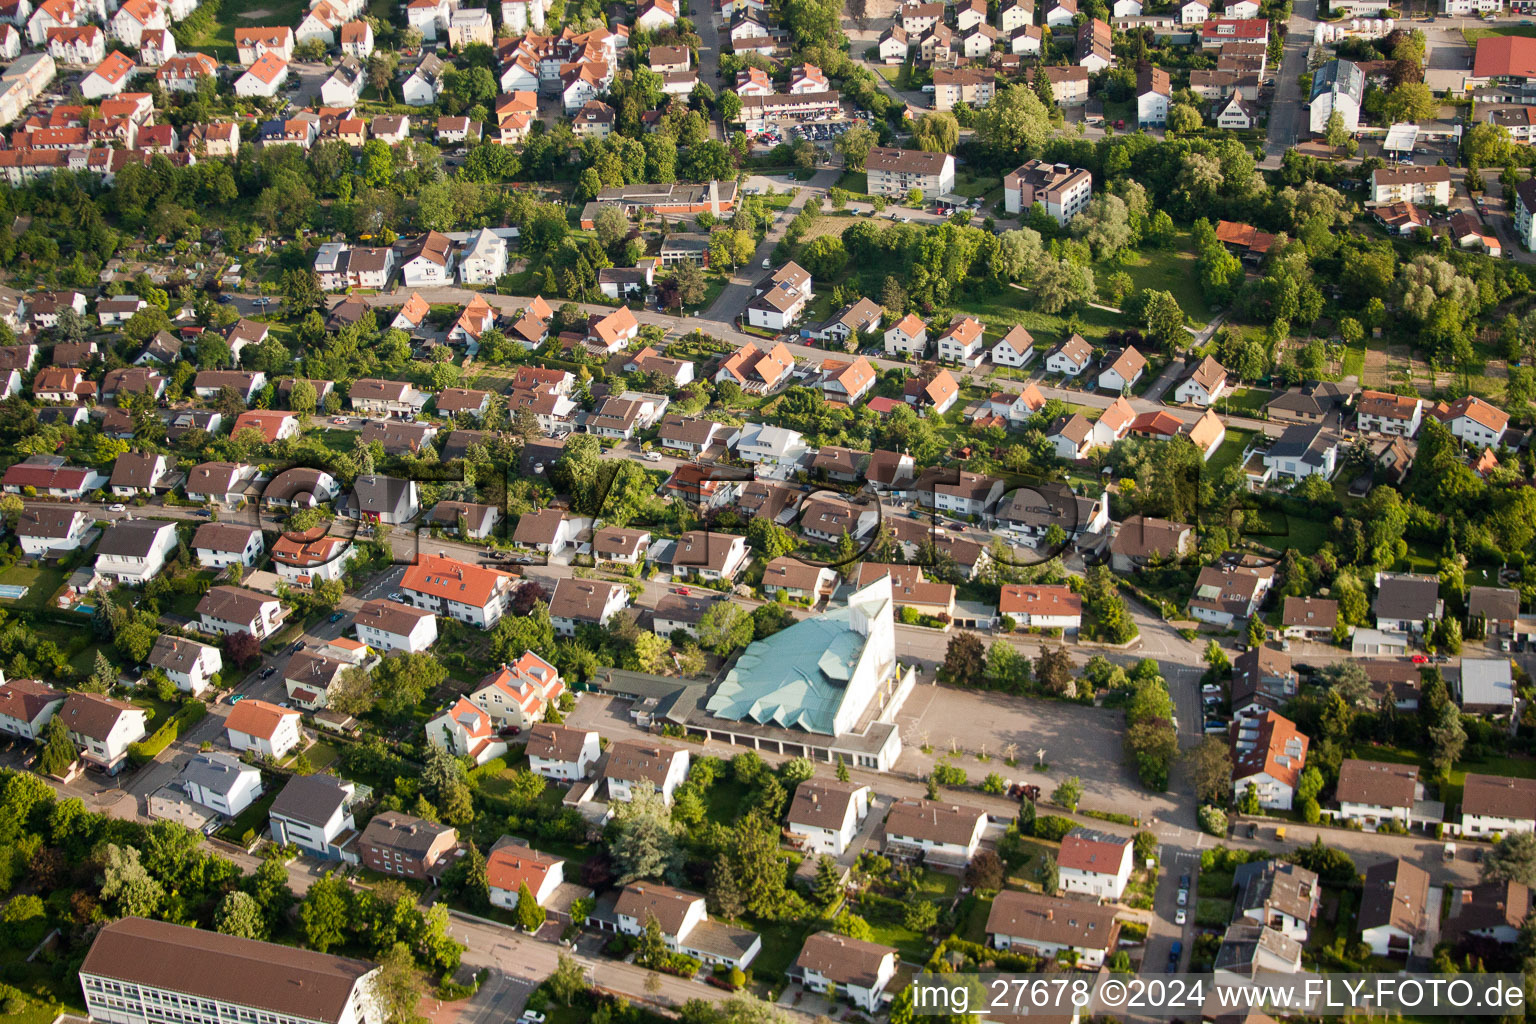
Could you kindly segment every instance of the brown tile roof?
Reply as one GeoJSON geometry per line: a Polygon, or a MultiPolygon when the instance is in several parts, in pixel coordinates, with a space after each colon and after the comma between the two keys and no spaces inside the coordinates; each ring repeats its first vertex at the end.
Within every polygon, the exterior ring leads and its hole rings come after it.
{"type": "Polygon", "coordinates": [[[1429,876],[1423,869],[1401,860],[1395,859],[1374,865],[1366,871],[1356,925],[1362,930],[1385,926],[1394,926],[1412,935],[1421,934],[1425,923],[1425,908],[1429,887],[1429,876]]]}
{"type": "Polygon", "coordinates": [[[615,904],[615,910],[619,914],[631,917],[643,924],[653,916],[665,935],[677,936],[691,906],[704,899],[700,895],[666,886],[648,882],[626,885],[615,904]]]}
{"type": "Polygon", "coordinates": [[[525,751],[526,756],[573,763],[579,758],[587,738],[594,733],[590,731],[549,723],[536,723],[531,728],[525,751]]]}
{"type": "Polygon", "coordinates": [[[360,608],[354,621],[354,625],[365,625],[394,635],[407,636],[421,619],[434,617],[432,612],[397,602],[379,599],[367,602],[360,608]]]}
{"type": "Polygon", "coordinates": [[[979,820],[985,818],[985,812],[976,808],[927,800],[901,799],[892,806],[884,831],[888,834],[928,840],[933,842],[965,846],[969,844],[979,820]]]}
{"type": "Polygon", "coordinates": [[[665,782],[670,766],[684,751],[677,748],[640,741],[618,741],[611,744],[607,751],[608,760],[604,776],[630,782],[648,781],[659,787],[665,782]]]}
{"type": "Polygon", "coordinates": [[[1418,766],[1352,759],[1342,761],[1335,795],[1339,802],[1388,807],[1411,807],[1415,799],[1419,773],[1418,766]]]}
{"type": "Polygon", "coordinates": [[[1118,930],[1114,907],[1102,907],[1067,899],[1005,889],[994,900],[986,926],[987,934],[998,934],[1041,944],[1071,946],[1081,949],[1111,949],[1116,939],[1118,930]]]}
{"type": "Polygon", "coordinates": [[[1520,820],[1536,820],[1536,779],[1498,776],[1468,773],[1465,778],[1462,807],[1463,814],[1480,815],[1520,820]]]}
{"type": "Polygon", "coordinates": [[[801,825],[836,830],[841,829],[847,818],[848,809],[859,791],[868,788],[859,784],[813,778],[804,781],[797,787],[787,820],[792,825],[801,825]]]}
{"type": "Polygon", "coordinates": [[[894,948],[829,932],[819,932],[807,937],[794,966],[814,972],[837,984],[871,988],[877,984],[885,960],[899,952],[894,948]]]}
{"type": "Polygon", "coordinates": [[[70,731],[97,740],[105,740],[123,714],[133,712],[144,714],[143,710],[131,704],[92,693],[82,692],[70,692],[58,714],[70,731]]]}
{"type": "Polygon", "coordinates": [[[132,917],[108,923],[98,934],[79,970],[83,973],[255,1008],[275,1014],[335,1024],[350,1015],[349,1001],[357,981],[376,968],[374,964],[281,945],[228,936],[212,931],[132,917]]]}

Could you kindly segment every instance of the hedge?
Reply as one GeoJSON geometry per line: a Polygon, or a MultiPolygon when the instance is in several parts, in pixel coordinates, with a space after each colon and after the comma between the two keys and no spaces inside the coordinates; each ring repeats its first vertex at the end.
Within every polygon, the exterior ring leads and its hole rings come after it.
{"type": "Polygon", "coordinates": [[[1036,818],[1033,829],[1033,836],[1048,841],[1058,842],[1078,824],[1072,819],[1057,815],[1044,815],[1036,818]]]}
{"type": "Polygon", "coordinates": [[[129,756],[136,766],[148,763],[179,737],[181,730],[198,722],[208,714],[207,706],[200,700],[191,700],[186,703],[145,740],[130,745],[129,756]]]}

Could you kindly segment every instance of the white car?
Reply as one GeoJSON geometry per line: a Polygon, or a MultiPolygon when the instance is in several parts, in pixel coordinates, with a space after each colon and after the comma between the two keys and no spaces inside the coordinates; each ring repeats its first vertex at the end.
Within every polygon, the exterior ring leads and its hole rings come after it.
{"type": "Polygon", "coordinates": [[[641,455],[641,457],[644,461],[653,462],[660,462],[662,459],[662,455],[657,452],[646,452],[641,455]]]}
{"type": "Polygon", "coordinates": [[[1181,908],[1186,907],[1188,903],[1188,890],[1182,889],[1178,891],[1177,900],[1177,906],[1181,908]]]}
{"type": "Polygon", "coordinates": [[[109,511],[121,513],[126,511],[126,506],[121,503],[116,503],[109,506],[109,511]]]}
{"type": "Polygon", "coordinates": [[[766,258],[761,263],[762,269],[769,269],[771,264],[770,263],[770,259],[766,258]]]}
{"type": "Polygon", "coordinates": [[[546,1019],[546,1015],[542,1013],[531,1011],[525,1011],[519,1019],[519,1024],[544,1024],[546,1019]]]}
{"type": "Polygon", "coordinates": [[[1185,925],[1187,920],[1187,913],[1185,909],[1181,909],[1176,912],[1175,920],[1177,925],[1185,925]]]}

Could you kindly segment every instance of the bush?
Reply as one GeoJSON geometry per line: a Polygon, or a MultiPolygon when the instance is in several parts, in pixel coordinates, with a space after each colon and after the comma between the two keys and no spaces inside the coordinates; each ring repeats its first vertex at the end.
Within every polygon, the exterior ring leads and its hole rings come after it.
{"type": "Polygon", "coordinates": [[[1197,818],[1200,828],[1208,834],[1219,836],[1225,836],[1227,829],[1227,816],[1223,811],[1212,805],[1204,805],[1198,810],[1197,818]]]}
{"type": "Polygon", "coordinates": [[[1305,822],[1309,824],[1318,824],[1321,818],[1321,808],[1315,797],[1308,797],[1301,800],[1299,809],[1305,822]]]}
{"type": "Polygon", "coordinates": [[[129,749],[129,757],[137,765],[148,763],[179,737],[182,729],[187,728],[199,721],[208,714],[206,705],[201,700],[190,700],[145,740],[131,745],[129,749]]]}
{"type": "Polygon", "coordinates": [[[1033,835],[1044,840],[1058,842],[1077,825],[1075,821],[1067,817],[1056,815],[1046,815],[1035,818],[1033,835]]]}

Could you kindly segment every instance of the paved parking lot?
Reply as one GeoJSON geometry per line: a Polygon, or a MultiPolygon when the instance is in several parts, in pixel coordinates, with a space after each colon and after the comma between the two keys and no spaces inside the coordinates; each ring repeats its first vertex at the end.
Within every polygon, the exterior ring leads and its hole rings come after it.
{"type": "Polygon", "coordinates": [[[898,771],[926,775],[932,761],[944,755],[953,740],[964,752],[952,760],[974,777],[994,771],[1019,781],[1039,783],[1046,794],[1062,779],[1075,774],[1082,781],[1085,807],[1135,814],[1164,814],[1176,806],[1172,797],[1143,791],[1125,760],[1122,748],[1123,714],[1117,709],[1092,708],[1058,701],[1029,699],[989,692],[966,692],[923,683],[910,695],[898,717],[905,749],[896,766],[898,771]],[[1018,767],[1011,769],[1004,764],[1002,751],[1010,743],[1017,747],[1018,767]],[[1050,771],[1042,774],[1030,768],[1042,748],[1050,771]],[[919,748],[925,736],[934,749],[932,755],[924,755],[919,748]],[[975,757],[984,747],[991,760],[983,763],[975,757]]]}

